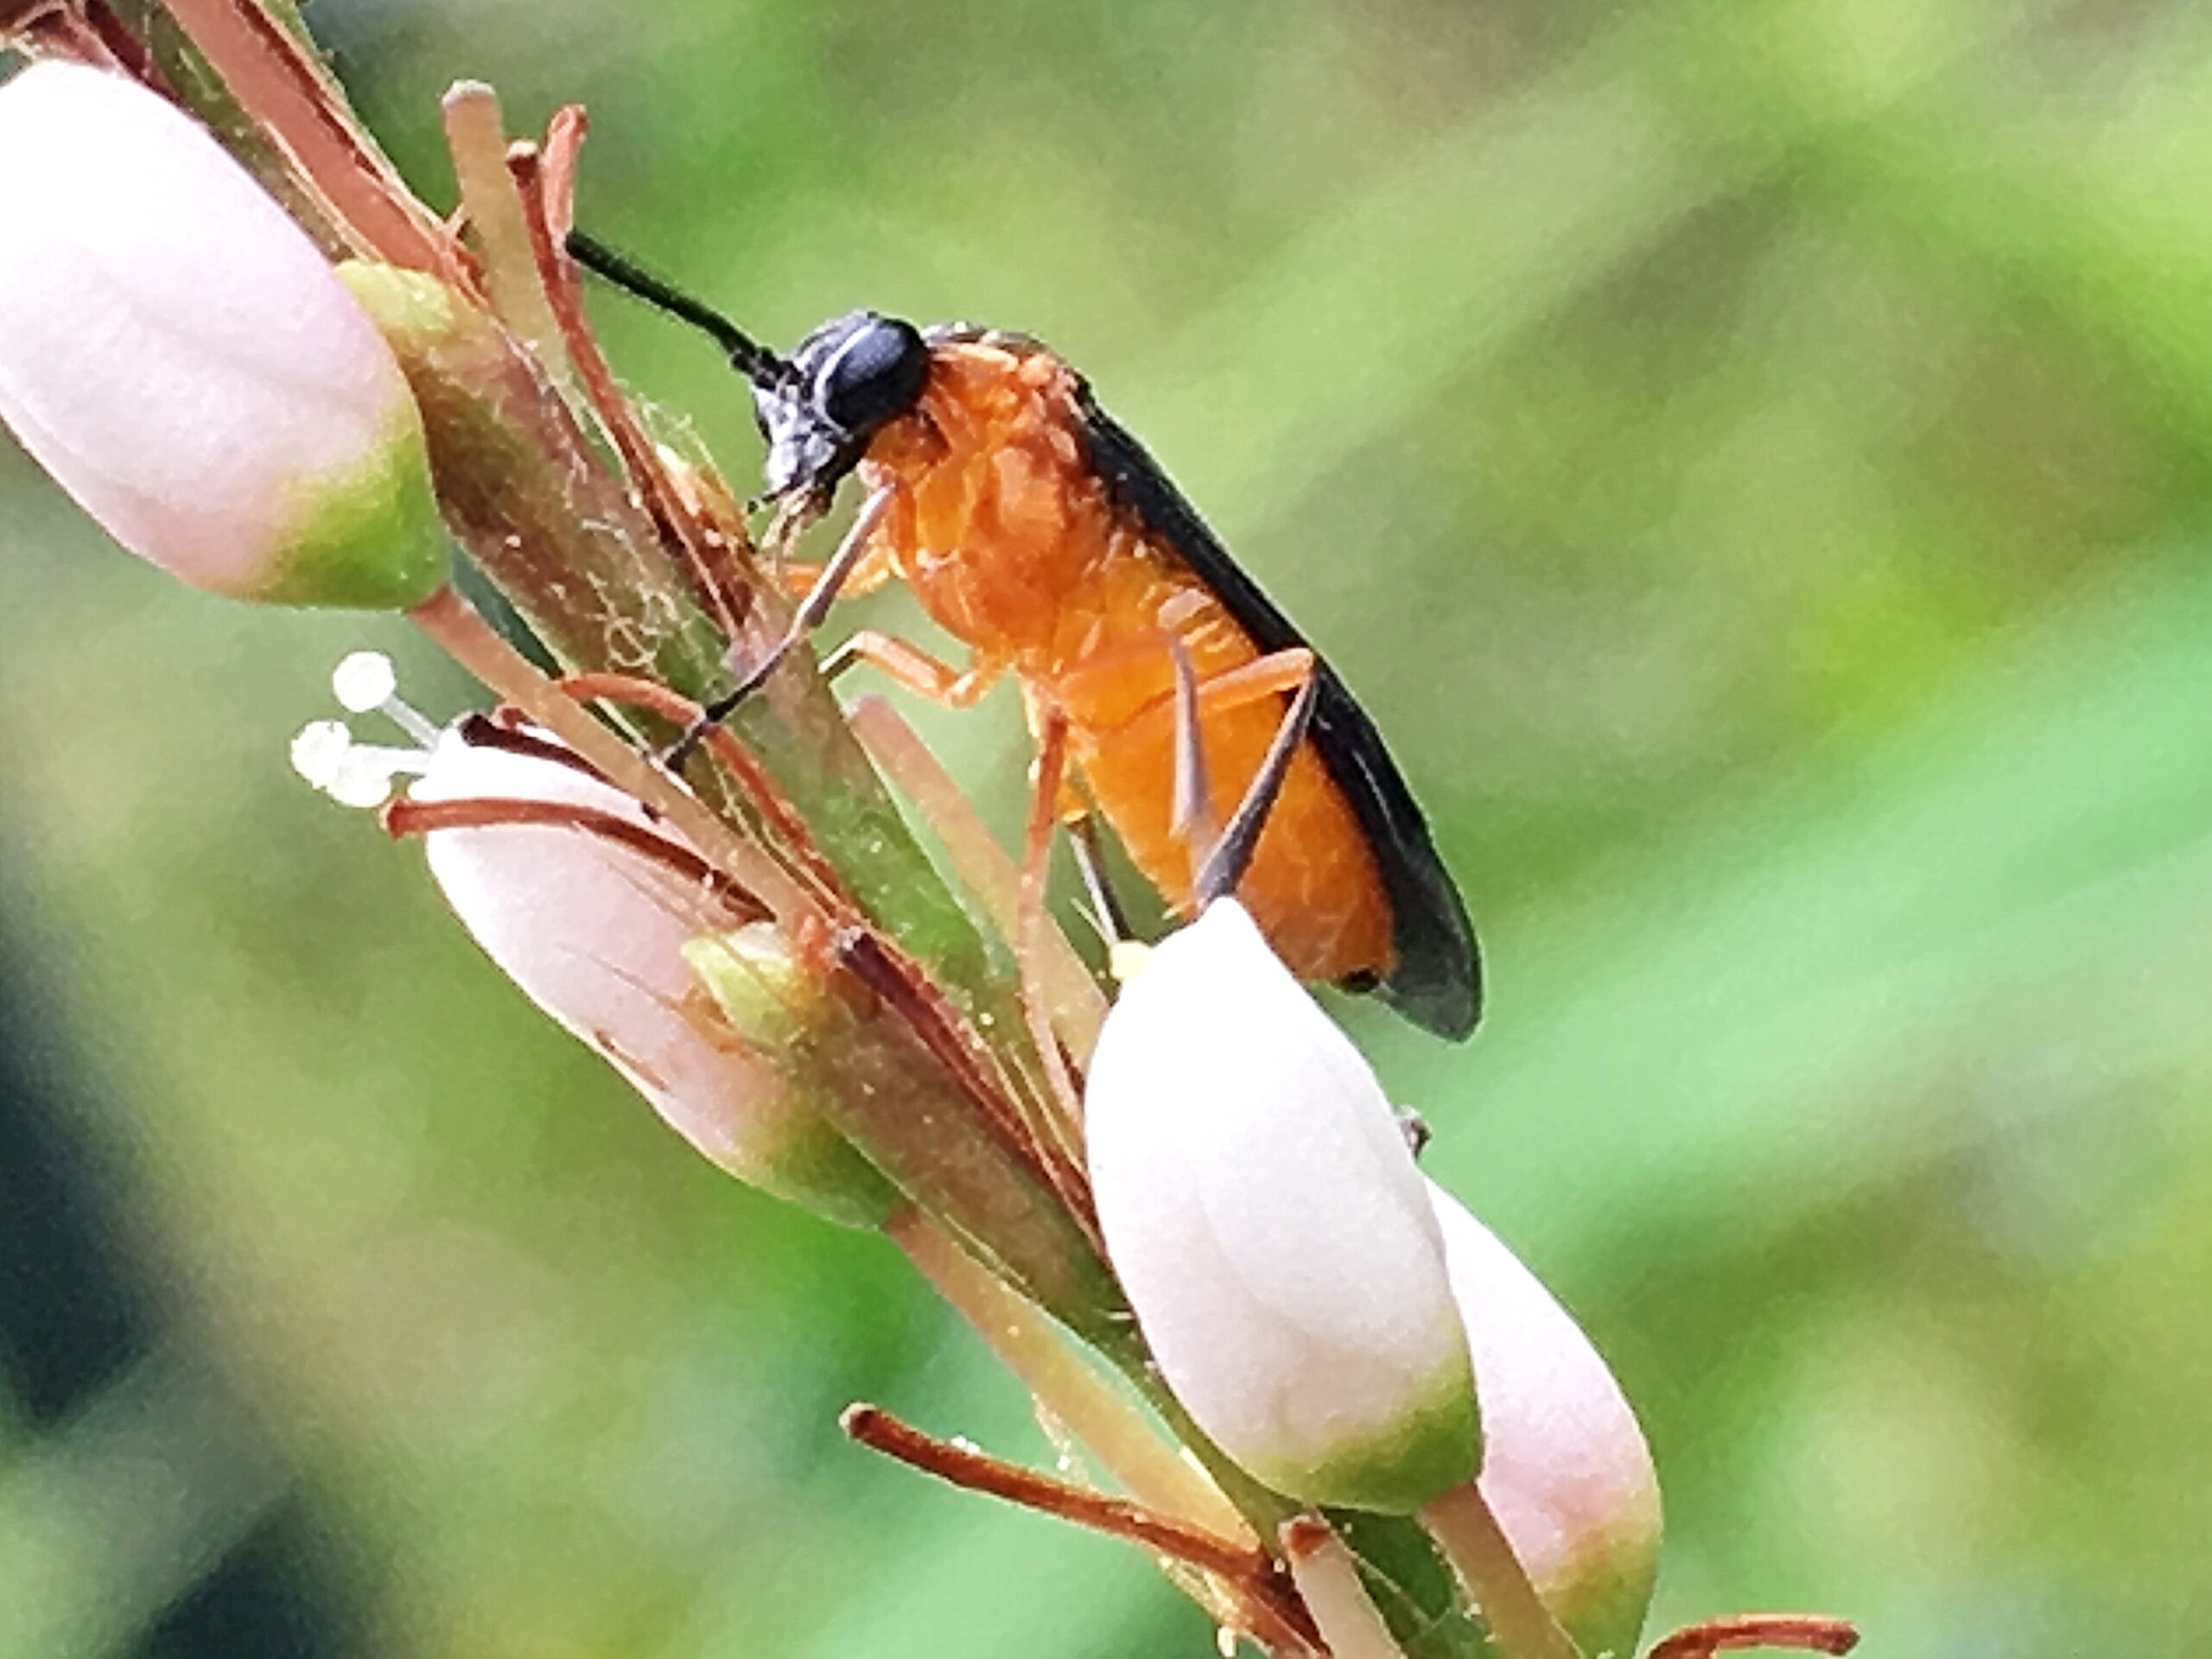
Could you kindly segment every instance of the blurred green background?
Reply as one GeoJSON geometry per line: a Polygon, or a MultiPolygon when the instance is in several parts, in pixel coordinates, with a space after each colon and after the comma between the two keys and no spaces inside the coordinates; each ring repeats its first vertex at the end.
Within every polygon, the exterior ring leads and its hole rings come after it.
{"type": "MultiPolygon", "coordinates": [[[[1581,1315],[1644,1413],[1671,1526],[1656,1627],[1740,1607],[1804,1605],[1859,1618],[1878,1658],[2212,1652],[2212,14],[2184,3],[1847,0],[1233,0],[1030,5],[314,0],[364,111],[429,199],[450,200],[434,112],[450,78],[492,79],[521,127],[573,99],[590,106],[583,219],[779,341],[852,304],[1030,329],[1077,362],[1376,713],[1470,892],[1493,972],[1484,1031],[1452,1051],[1364,1008],[1348,1014],[1394,1089],[1437,1128],[1430,1160],[1581,1315]]],[[[16,1010],[10,1041],[87,1193],[70,1211],[133,1288],[62,1408],[0,1401],[0,1654],[798,1656],[1201,1655],[1211,1635],[1134,1554],[923,1482],[843,1446],[833,1416],[855,1396],[1025,1457],[1047,1456],[1016,1395],[881,1246],[782,1209],[716,1176],[474,957],[404,848],[297,785],[283,753],[345,649],[394,648],[414,700],[445,714],[467,690],[395,624],[256,612],[193,595],[113,552],[10,450],[0,462],[0,950],[16,1010]],[[257,1646],[192,1587],[243,1559],[292,1610],[257,1646]]],[[[697,424],[741,481],[758,466],[742,400],[702,343],[610,302],[599,310],[626,377],[697,424]]],[[[1005,815],[1020,785],[1018,721],[1003,696],[973,717],[916,716],[1005,815]]]]}

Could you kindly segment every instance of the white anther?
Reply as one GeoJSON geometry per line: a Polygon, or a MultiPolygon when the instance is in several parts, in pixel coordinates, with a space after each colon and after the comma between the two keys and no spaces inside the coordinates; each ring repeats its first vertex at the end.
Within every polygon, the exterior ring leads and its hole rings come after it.
{"type": "Polygon", "coordinates": [[[383,652],[365,650],[349,653],[335,666],[331,677],[331,689],[339,703],[351,713],[365,714],[379,710],[397,695],[397,676],[391,658],[383,652]]]}
{"type": "Polygon", "coordinates": [[[342,804],[364,809],[380,808],[392,794],[396,776],[418,776],[427,770],[430,757],[424,752],[356,744],[348,750],[325,791],[342,804]]]}
{"type": "Polygon", "coordinates": [[[390,798],[393,788],[393,771],[372,756],[358,750],[349,753],[326,788],[326,792],[342,805],[364,810],[379,809],[390,798]]]}
{"type": "Polygon", "coordinates": [[[332,692],[343,707],[353,714],[381,713],[410,739],[425,748],[435,747],[442,728],[397,696],[397,672],[389,656],[376,651],[359,651],[347,654],[337,665],[331,677],[332,692]]]}
{"type": "Polygon", "coordinates": [[[353,741],[350,731],[341,721],[320,720],[303,727],[292,741],[289,750],[290,761],[296,773],[317,790],[327,790],[342,765],[353,741]]]}
{"type": "Polygon", "coordinates": [[[325,721],[310,723],[295,736],[290,747],[290,760],[296,772],[310,785],[345,805],[363,809],[377,809],[391,798],[396,777],[418,775],[428,770],[431,757],[427,751],[359,743],[342,721],[325,721]]]}

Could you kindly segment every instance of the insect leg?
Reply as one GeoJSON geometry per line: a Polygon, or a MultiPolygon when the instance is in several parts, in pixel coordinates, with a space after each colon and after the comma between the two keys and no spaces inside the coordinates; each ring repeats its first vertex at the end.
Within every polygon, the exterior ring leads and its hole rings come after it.
{"type": "MultiPolygon", "coordinates": [[[[1217,716],[1268,700],[1294,695],[1314,672],[1315,657],[1310,649],[1298,645],[1274,652],[1197,681],[1197,711],[1202,723],[1217,716]]],[[[1177,692],[1172,689],[1147,703],[1111,728],[1113,737],[1150,741],[1159,737],[1160,722],[1181,719],[1177,692]]]]}
{"type": "MultiPolygon", "coordinates": [[[[897,574],[888,556],[879,553],[864,559],[847,577],[840,591],[841,598],[855,598],[872,593],[887,583],[897,574]]],[[[826,564],[792,562],[784,563],[775,571],[775,579],[787,597],[802,601],[822,578],[826,564]]]]}
{"type": "Polygon", "coordinates": [[[1174,677],[1173,703],[1175,717],[1174,776],[1170,818],[1170,830],[1192,846],[1213,843],[1215,826],[1211,820],[1210,785],[1205,766],[1198,684],[1187,650],[1179,638],[1170,637],[1169,652],[1174,677]]]}
{"type": "Polygon", "coordinates": [[[1128,917],[1106,874],[1103,849],[1094,814],[1089,809],[1064,816],[1071,851],[1089,902],[1109,951],[1128,939],[1132,932],[1128,917]]]}
{"type": "Polygon", "coordinates": [[[1213,899],[1233,893],[1249,863],[1310,722],[1319,695],[1319,681],[1312,672],[1311,653],[1306,653],[1306,676],[1244,794],[1224,829],[1199,861],[1192,885],[1194,901],[1200,909],[1213,899]]]}
{"type": "Polygon", "coordinates": [[[1274,696],[1294,694],[1314,677],[1315,658],[1311,649],[1293,647],[1273,652],[1200,682],[1197,692],[1201,717],[1224,713],[1274,696]]]}
{"type": "Polygon", "coordinates": [[[787,656],[818,626],[869,549],[873,534],[889,508],[892,496],[880,491],[867,500],[845,537],[799,605],[785,633],[735,687],[706,704],[698,717],[662,758],[671,770],[678,769],[697,747],[709,728],[721,722],[763,685],[787,656]]]}
{"type": "Polygon", "coordinates": [[[1057,1113],[1047,1126],[1074,1171],[1083,1168],[1080,1148],[1081,1094],[1053,1027],[1046,993],[1042,940],[1049,924],[1046,906],[1052,826],[1058,816],[1066,765],[1068,728],[1065,715],[1057,709],[1045,709],[1039,734],[1019,883],[1014,944],[1025,1020],[1046,1074],[1057,1113]]]}
{"type": "MultiPolygon", "coordinates": [[[[1171,830],[1194,846],[1216,846],[1219,838],[1211,820],[1211,790],[1204,753],[1204,719],[1208,713],[1219,714],[1285,691],[1302,692],[1313,683],[1312,652],[1295,648],[1262,658],[1199,684],[1182,640],[1173,639],[1169,646],[1175,677],[1173,701],[1176,730],[1174,793],[1170,821],[1171,830]]],[[[1280,788],[1280,779],[1267,784],[1265,760],[1238,810],[1243,812],[1265,783],[1268,795],[1262,815],[1280,788]]],[[[1290,716],[1298,721],[1300,736],[1310,713],[1300,714],[1294,704],[1290,716]]],[[[1281,764],[1287,768],[1287,753],[1281,764]]]]}
{"type": "Polygon", "coordinates": [[[926,698],[953,708],[964,708],[981,699],[1004,672],[999,664],[975,662],[965,669],[957,669],[899,637],[870,629],[856,631],[826,655],[820,669],[824,678],[834,680],[855,665],[864,663],[879,670],[904,688],[926,698]]]}
{"type": "MultiPolygon", "coordinates": [[[[1088,737],[1093,759],[1111,760],[1116,752],[1156,753],[1165,739],[1172,742],[1166,834],[1188,855],[1188,868],[1195,871],[1222,837],[1205,740],[1210,727],[1224,716],[1260,704],[1281,709],[1284,699],[1315,682],[1315,657],[1305,647],[1287,648],[1199,680],[1179,640],[1154,637],[1147,649],[1166,655],[1174,670],[1173,687],[1110,728],[1093,728],[1088,737]]],[[[1248,795],[1262,791],[1268,797],[1259,813],[1262,821],[1281,784],[1268,781],[1263,762],[1257,776],[1243,784],[1248,795]]],[[[1234,855],[1249,861],[1249,850],[1234,855]]]]}

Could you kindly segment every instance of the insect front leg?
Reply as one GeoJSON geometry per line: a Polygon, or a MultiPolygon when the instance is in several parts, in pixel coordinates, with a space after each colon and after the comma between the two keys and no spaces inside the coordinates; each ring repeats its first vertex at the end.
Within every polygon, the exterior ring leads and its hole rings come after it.
{"type": "Polygon", "coordinates": [[[825,563],[798,608],[786,632],[735,687],[705,705],[698,717],[662,758],[671,770],[679,769],[712,727],[721,722],[757,690],[820,624],[868,556],[874,535],[890,509],[893,497],[887,491],[870,495],[830,559],[825,563]]]}
{"type": "MultiPolygon", "coordinates": [[[[876,591],[898,574],[889,551],[880,548],[871,550],[846,579],[839,593],[842,598],[858,598],[876,591]]],[[[787,597],[800,601],[817,586],[828,567],[826,563],[818,563],[792,561],[781,563],[774,571],[775,581],[787,597]]]]}

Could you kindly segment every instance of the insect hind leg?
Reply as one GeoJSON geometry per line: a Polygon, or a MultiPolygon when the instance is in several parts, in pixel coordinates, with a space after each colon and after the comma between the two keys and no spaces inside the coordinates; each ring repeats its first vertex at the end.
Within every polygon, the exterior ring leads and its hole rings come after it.
{"type": "MultiPolygon", "coordinates": [[[[1230,819],[1202,849],[1194,846],[1193,903],[1201,910],[1213,899],[1233,893],[1250,861],[1311,722],[1319,689],[1311,652],[1298,650],[1278,652],[1247,666],[1270,671],[1254,675],[1236,694],[1246,698],[1278,694],[1288,686],[1272,686],[1264,693],[1247,688],[1295,674],[1295,695],[1230,819]]],[[[1192,695],[1192,714],[1179,721],[1179,735],[1187,731],[1194,747],[1203,743],[1203,719],[1197,708],[1203,693],[1192,695]]],[[[1184,702],[1183,683],[1179,676],[1178,702],[1184,702]]],[[[1193,770],[1202,772],[1202,764],[1194,759],[1193,770]]]]}

